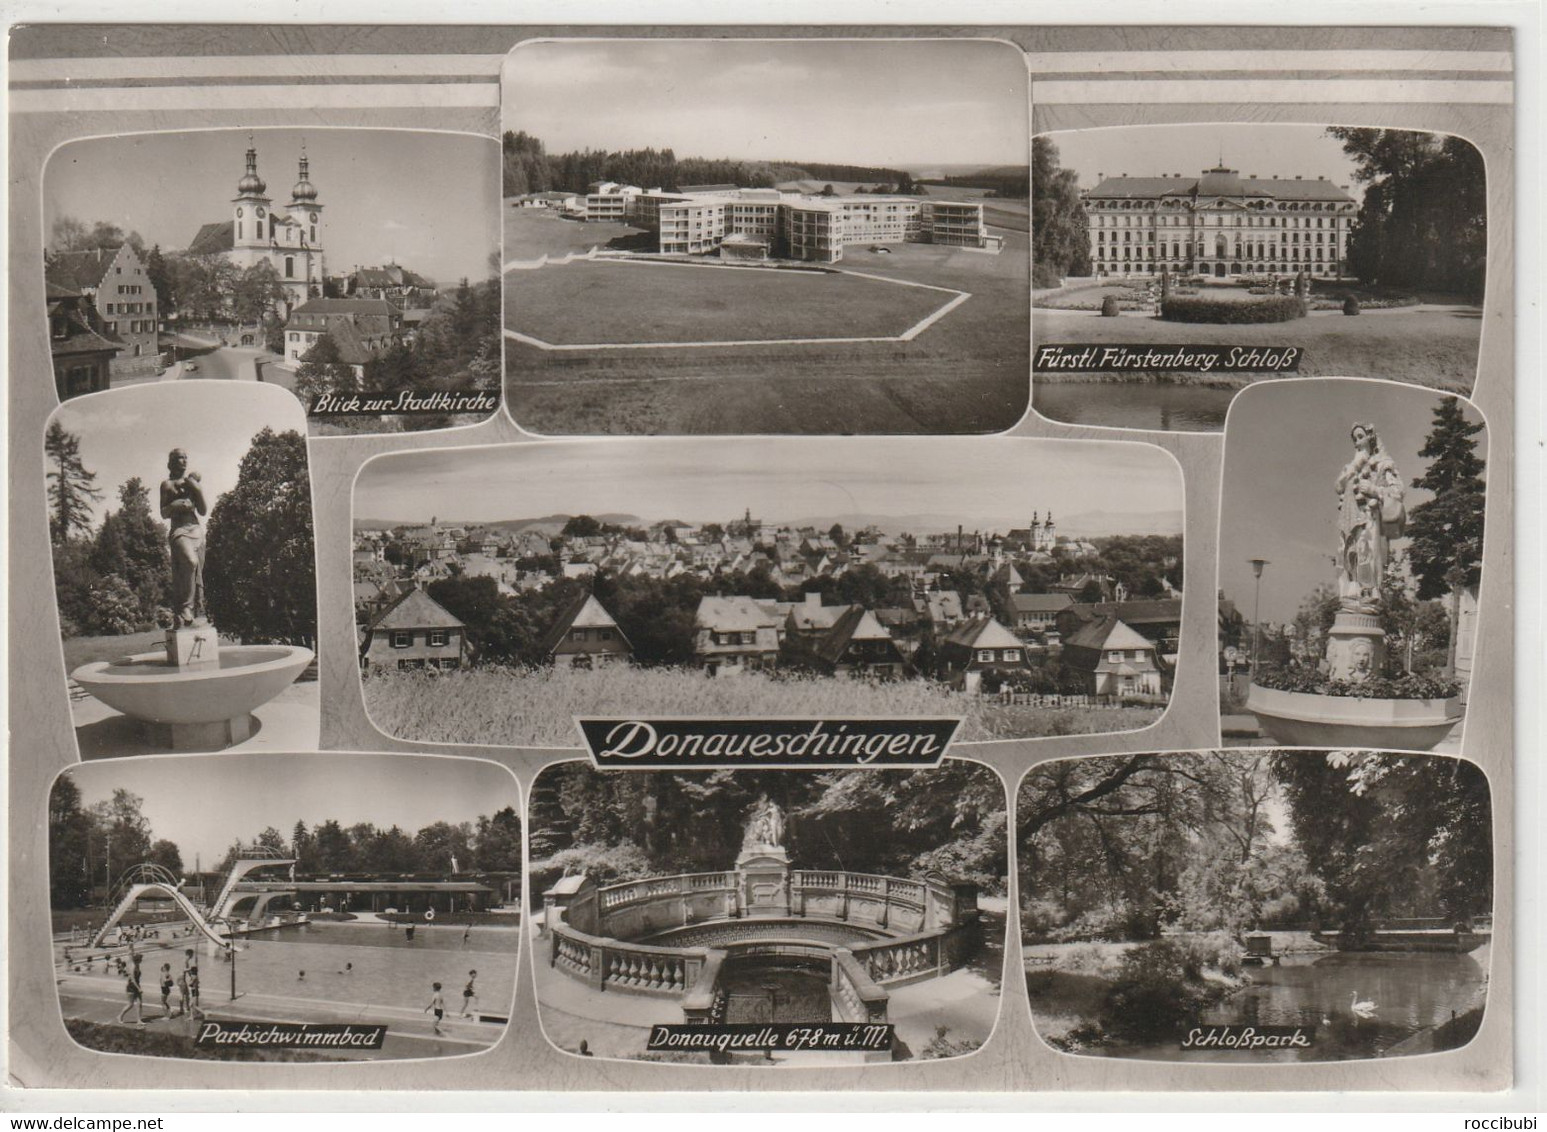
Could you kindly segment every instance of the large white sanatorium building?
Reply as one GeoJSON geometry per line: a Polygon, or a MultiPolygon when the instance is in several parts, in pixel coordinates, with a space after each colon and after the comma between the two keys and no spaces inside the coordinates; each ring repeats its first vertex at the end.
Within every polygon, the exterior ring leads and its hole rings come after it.
{"type": "Polygon", "coordinates": [[[666,192],[612,184],[595,185],[585,198],[585,220],[631,221],[657,234],[660,253],[705,254],[719,252],[726,257],[761,259],[770,256],[830,263],[841,260],[847,244],[921,242],[994,251],[1000,250],[1002,238],[988,234],[980,202],[951,202],[912,196],[859,194],[855,195],[813,196],[767,188],[712,187],[708,189],[666,192]]]}
{"type": "Polygon", "coordinates": [[[1324,179],[1244,177],[1222,165],[1204,171],[1201,176],[1099,177],[1099,183],[1083,194],[1092,262],[1097,275],[1154,275],[1166,269],[1222,277],[1238,275],[1306,272],[1314,276],[1340,276],[1345,270],[1348,238],[1357,207],[1347,190],[1324,179]]]}

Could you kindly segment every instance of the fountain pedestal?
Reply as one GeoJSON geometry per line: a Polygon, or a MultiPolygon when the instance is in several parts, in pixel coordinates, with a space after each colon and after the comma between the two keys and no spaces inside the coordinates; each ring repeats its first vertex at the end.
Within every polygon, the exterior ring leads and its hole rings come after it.
{"type": "Polygon", "coordinates": [[[1328,633],[1326,655],[1331,679],[1357,682],[1384,670],[1386,657],[1385,636],[1377,614],[1340,608],[1328,633]]]}
{"type": "Polygon", "coordinates": [[[790,915],[789,869],[790,863],[788,855],[782,846],[760,846],[742,851],[736,861],[743,915],[784,917],[790,915]]]}
{"type": "Polygon", "coordinates": [[[219,663],[217,632],[213,627],[206,626],[175,628],[164,631],[168,667],[176,668],[211,666],[218,667],[219,663]]]}
{"type": "MultiPolygon", "coordinates": [[[[250,713],[244,711],[225,719],[195,722],[151,722],[147,725],[156,740],[176,751],[200,751],[219,750],[250,738],[253,732],[250,713]]],[[[218,633],[208,623],[192,626],[171,628],[164,632],[168,667],[182,671],[205,671],[220,668],[218,633]]]]}

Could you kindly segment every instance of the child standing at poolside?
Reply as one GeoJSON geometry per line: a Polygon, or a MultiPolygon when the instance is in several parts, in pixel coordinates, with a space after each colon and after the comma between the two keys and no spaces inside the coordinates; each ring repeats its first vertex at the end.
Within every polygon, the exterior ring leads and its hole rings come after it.
{"type": "Polygon", "coordinates": [[[468,980],[462,993],[463,1003],[463,1010],[461,1016],[465,1018],[476,1010],[476,992],[475,983],[477,975],[477,970],[470,970],[468,980]]]}
{"type": "Polygon", "coordinates": [[[433,1031],[438,1036],[442,1036],[440,1025],[444,1017],[445,1006],[441,983],[435,981],[433,985],[433,994],[429,1005],[425,1008],[426,1012],[433,1010],[434,1016],[433,1031]]]}

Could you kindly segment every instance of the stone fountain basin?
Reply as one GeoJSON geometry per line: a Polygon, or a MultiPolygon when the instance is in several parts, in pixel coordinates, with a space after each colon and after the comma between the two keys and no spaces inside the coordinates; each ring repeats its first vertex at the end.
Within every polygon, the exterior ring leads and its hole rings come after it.
{"type": "Polygon", "coordinates": [[[304,647],[276,645],[220,646],[218,665],[177,668],[168,665],[164,651],[136,654],[111,661],[95,662],[76,669],[70,677],[94,697],[127,716],[158,723],[177,724],[213,723],[247,715],[288,687],[310,665],[314,652],[304,647]]]}
{"type": "Polygon", "coordinates": [[[1446,737],[1463,715],[1458,697],[1435,699],[1398,699],[1346,697],[1270,689],[1251,684],[1246,705],[1272,739],[1289,746],[1383,748],[1406,750],[1431,750],[1446,737]]]}

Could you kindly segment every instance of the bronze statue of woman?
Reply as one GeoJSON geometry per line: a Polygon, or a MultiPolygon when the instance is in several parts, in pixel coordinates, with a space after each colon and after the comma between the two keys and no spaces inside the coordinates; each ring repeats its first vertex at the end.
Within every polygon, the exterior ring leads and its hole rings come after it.
{"type": "Polygon", "coordinates": [[[169,544],[172,572],[171,602],[175,627],[186,627],[207,616],[204,600],[203,571],[205,552],[204,534],[200,519],[207,511],[199,474],[188,469],[188,456],[182,448],[172,450],[168,458],[168,477],[160,483],[160,514],[170,525],[169,544]]]}

